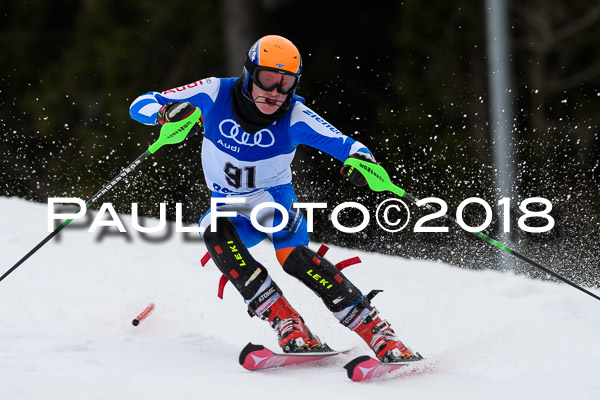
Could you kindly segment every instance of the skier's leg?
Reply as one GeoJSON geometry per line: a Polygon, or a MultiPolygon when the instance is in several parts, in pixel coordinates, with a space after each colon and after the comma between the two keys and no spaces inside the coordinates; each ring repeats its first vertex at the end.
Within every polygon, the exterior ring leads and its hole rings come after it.
{"type": "Polygon", "coordinates": [[[282,293],[280,289],[273,281],[252,300],[248,304],[248,310],[251,315],[256,315],[270,323],[271,327],[275,330],[278,336],[279,343],[284,352],[325,351],[331,350],[326,345],[322,345],[319,339],[311,333],[300,314],[292,307],[282,293]]]}
{"type": "Polygon", "coordinates": [[[283,192],[273,193],[274,200],[290,209],[288,225],[285,230],[274,233],[272,237],[278,260],[287,273],[297,278],[322,299],[326,306],[343,325],[356,332],[373,350],[379,359],[387,361],[413,357],[413,353],[398,339],[387,322],[379,317],[377,310],[370,303],[370,299],[364,296],[332,263],[307,247],[309,240],[306,221],[302,214],[286,205],[286,199],[291,197],[296,201],[292,190],[291,194],[283,192]]]}
{"type": "Polygon", "coordinates": [[[317,253],[304,246],[298,246],[286,257],[283,267],[287,273],[297,278],[322,299],[326,306],[342,324],[358,334],[370,347],[381,361],[395,361],[401,359],[409,359],[414,356],[413,352],[404,345],[397,337],[387,321],[380,318],[378,312],[370,303],[370,299],[366,297],[329,261],[317,253]]]}
{"type": "Polygon", "coordinates": [[[225,218],[218,218],[216,224],[216,231],[212,232],[212,228],[208,223],[211,214],[207,213],[199,225],[205,228],[204,239],[210,255],[220,270],[235,286],[247,302],[250,316],[256,315],[269,322],[278,335],[280,345],[285,352],[294,352],[311,350],[316,351],[322,351],[327,350],[310,331],[297,311],[287,301],[279,288],[269,276],[265,267],[252,257],[245,244],[252,246],[261,241],[265,236],[252,227],[249,221],[245,217],[225,218]]]}
{"type": "Polygon", "coordinates": [[[298,246],[288,256],[283,265],[283,269],[289,274],[297,278],[322,299],[328,309],[333,312],[339,312],[360,301],[363,297],[362,293],[330,262],[322,256],[305,246],[298,246]]]}
{"type": "Polygon", "coordinates": [[[252,300],[268,277],[268,273],[265,267],[253,258],[238,234],[232,221],[228,218],[218,218],[216,222],[216,227],[215,232],[211,231],[213,227],[209,225],[205,231],[203,236],[208,251],[218,268],[238,290],[245,300],[252,300]]]}

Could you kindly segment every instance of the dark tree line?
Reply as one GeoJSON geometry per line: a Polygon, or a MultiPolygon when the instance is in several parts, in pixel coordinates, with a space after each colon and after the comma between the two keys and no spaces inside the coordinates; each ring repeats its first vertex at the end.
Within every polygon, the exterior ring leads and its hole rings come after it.
{"type": "MultiPolygon", "coordinates": [[[[370,5],[345,1],[316,2],[221,0],[182,2],[99,0],[21,0],[0,4],[0,35],[2,76],[0,80],[0,194],[44,202],[50,196],[88,197],[148,147],[159,131],[130,121],[127,107],[140,93],[179,86],[207,76],[223,76],[240,74],[245,51],[256,38],[274,32],[295,41],[305,60],[299,92],[312,107],[337,128],[368,145],[400,186],[420,197],[437,196],[447,201],[451,211],[467,197],[478,196],[496,205],[491,149],[484,3],[464,0],[387,2],[370,5]]],[[[575,266],[597,266],[600,255],[594,247],[600,221],[599,205],[600,3],[580,0],[508,0],[515,145],[517,201],[534,196],[547,197],[553,204],[557,225],[549,234],[517,234],[515,243],[543,262],[566,270],[575,266]],[[573,257],[564,257],[567,248],[573,257]]],[[[114,202],[123,213],[136,201],[147,215],[157,215],[159,202],[185,202],[187,222],[196,221],[207,207],[209,194],[205,188],[199,159],[201,140],[196,137],[178,148],[166,148],[102,200],[114,202]]],[[[385,253],[444,260],[468,267],[490,267],[496,264],[497,252],[460,234],[415,234],[409,231],[387,236],[372,223],[361,235],[335,233],[324,212],[313,239],[385,253]]],[[[299,196],[308,201],[326,201],[333,205],[358,198],[373,206],[387,196],[357,190],[339,179],[339,163],[313,149],[299,149],[294,166],[299,196]]],[[[490,233],[501,229],[499,220],[494,219],[490,233]]],[[[586,277],[574,271],[576,278],[586,282],[586,277]]]]}

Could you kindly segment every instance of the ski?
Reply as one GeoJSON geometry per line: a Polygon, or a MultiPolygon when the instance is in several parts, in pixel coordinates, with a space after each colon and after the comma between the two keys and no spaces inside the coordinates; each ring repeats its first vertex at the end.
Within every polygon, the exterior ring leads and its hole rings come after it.
{"type": "Polygon", "coordinates": [[[261,345],[248,343],[241,352],[239,358],[239,362],[241,366],[248,370],[254,371],[294,364],[299,364],[319,360],[348,352],[350,350],[342,351],[312,352],[298,353],[276,353],[261,345]]]}
{"type": "Polygon", "coordinates": [[[367,355],[366,355],[355,358],[344,366],[350,379],[355,382],[363,381],[378,377],[391,372],[402,368],[406,373],[405,375],[409,375],[426,371],[430,368],[424,363],[425,359],[423,358],[413,361],[403,361],[387,363],[383,363],[378,360],[367,355]]]}

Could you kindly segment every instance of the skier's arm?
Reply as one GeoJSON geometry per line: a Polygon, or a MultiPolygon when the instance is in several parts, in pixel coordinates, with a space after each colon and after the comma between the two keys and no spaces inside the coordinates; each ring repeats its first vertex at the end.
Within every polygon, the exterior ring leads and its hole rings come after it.
{"type": "Polygon", "coordinates": [[[217,78],[207,78],[187,85],[160,92],[151,91],[140,96],[133,101],[130,107],[130,114],[131,118],[144,124],[149,125],[157,125],[157,121],[158,113],[162,106],[171,103],[188,102],[195,106],[200,108],[204,116],[214,103],[218,94],[220,86],[220,80],[217,78]]]}
{"type": "MultiPolygon", "coordinates": [[[[296,145],[303,144],[313,147],[325,152],[343,162],[350,157],[375,162],[373,155],[365,145],[343,134],[321,117],[309,108],[298,102],[293,109],[290,124],[290,134],[292,143],[296,145]]],[[[342,175],[352,183],[358,186],[362,186],[366,185],[366,181],[360,172],[352,168],[343,167],[341,171],[342,175]]]]}
{"type": "Polygon", "coordinates": [[[300,102],[297,102],[294,107],[290,121],[290,137],[292,144],[297,145],[302,144],[310,146],[322,151],[334,157],[343,162],[352,154],[359,152],[373,156],[365,145],[343,134],[320,116],[300,102]]]}

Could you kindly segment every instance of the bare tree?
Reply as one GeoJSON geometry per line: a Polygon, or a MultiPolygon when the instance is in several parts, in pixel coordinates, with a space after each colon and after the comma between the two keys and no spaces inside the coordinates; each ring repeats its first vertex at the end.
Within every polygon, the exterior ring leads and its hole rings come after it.
{"type": "Polygon", "coordinates": [[[241,73],[244,56],[253,42],[255,36],[252,12],[252,2],[248,0],[221,0],[220,4],[223,17],[224,31],[224,42],[226,47],[227,61],[227,66],[226,70],[230,76],[236,76],[241,73]]]}
{"type": "Polygon", "coordinates": [[[587,1],[560,1],[533,0],[529,1],[513,1],[512,7],[515,12],[518,27],[522,30],[518,45],[530,58],[519,64],[528,66],[525,72],[530,89],[535,93],[531,96],[530,111],[531,109],[530,124],[534,137],[541,137],[550,127],[547,103],[552,96],[559,92],[574,88],[586,80],[600,76],[600,53],[589,51],[590,57],[584,64],[572,62],[582,47],[593,46],[593,42],[582,40],[592,27],[597,27],[600,22],[600,4],[591,4],[587,1]]]}

